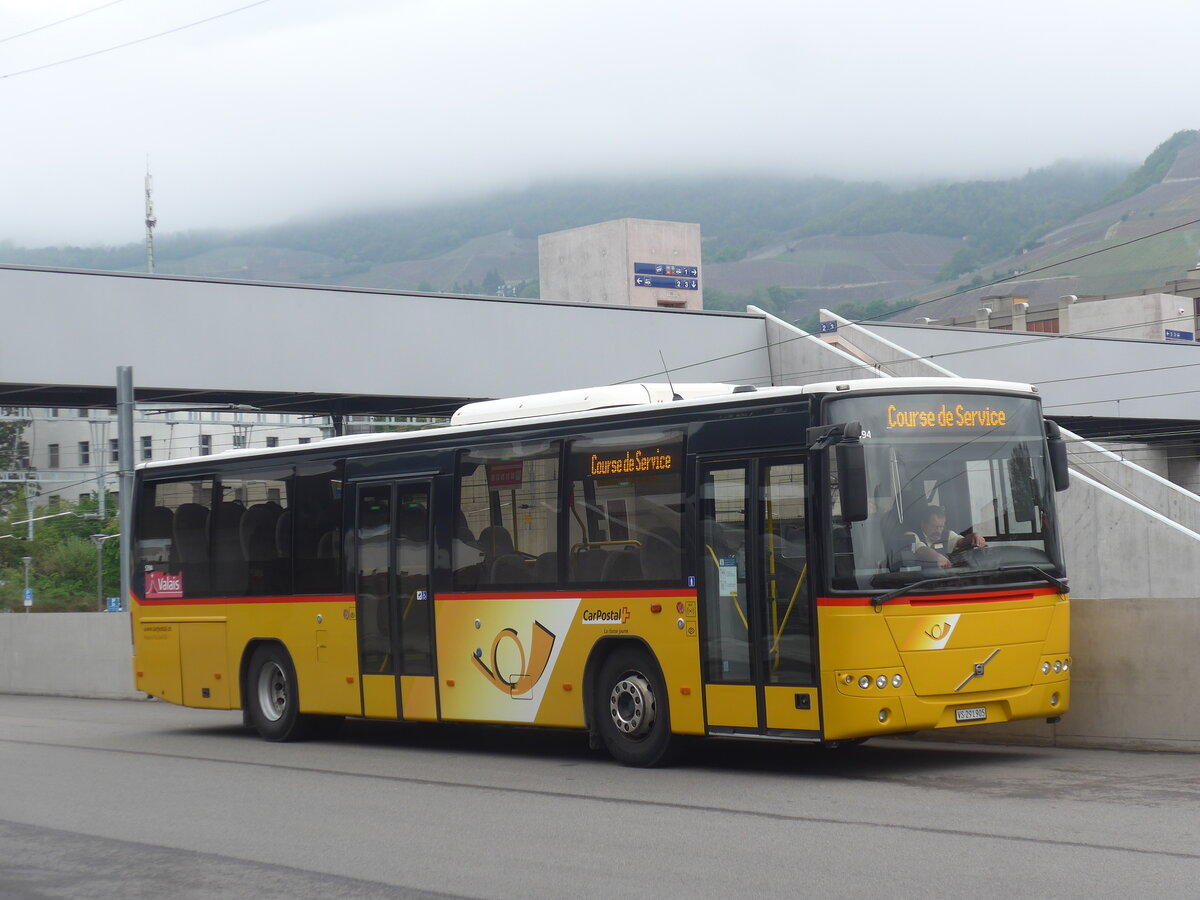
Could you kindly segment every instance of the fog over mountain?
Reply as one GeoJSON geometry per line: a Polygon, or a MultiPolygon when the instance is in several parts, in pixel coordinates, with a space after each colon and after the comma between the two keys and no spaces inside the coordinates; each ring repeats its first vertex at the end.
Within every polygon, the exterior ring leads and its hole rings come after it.
{"type": "Polygon", "coordinates": [[[382,205],[440,202],[557,179],[614,178],[668,179],[717,175],[911,182],[1014,177],[1065,158],[1137,165],[1194,110],[1192,62],[1164,39],[1195,16],[1181,0],[1148,0],[1131,10],[1070,0],[1049,4],[1015,0],[1000,9],[936,0],[842,4],[645,0],[587,4],[571,0],[356,0],[335,4],[313,0],[196,0],[182,5],[139,0],[0,0],[0,80],[6,124],[0,237],[26,246],[126,243],[141,240],[146,162],[153,169],[160,234],[266,225],[326,212],[382,205]]]}

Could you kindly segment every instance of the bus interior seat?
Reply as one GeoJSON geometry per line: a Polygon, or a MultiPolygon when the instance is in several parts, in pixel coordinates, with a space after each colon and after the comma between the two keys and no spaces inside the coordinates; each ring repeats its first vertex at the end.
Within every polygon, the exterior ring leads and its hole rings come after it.
{"type": "Polygon", "coordinates": [[[605,582],[624,582],[641,580],[642,574],[640,560],[640,554],[631,546],[624,549],[608,553],[601,574],[601,580],[605,582]]]}
{"type": "Polygon", "coordinates": [[[559,555],[554,551],[549,551],[538,556],[533,565],[533,581],[540,584],[551,584],[556,582],[558,577],[557,564],[559,555]]]}
{"type": "Polygon", "coordinates": [[[267,593],[279,590],[284,575],[276,545],[276,524],[282,513],[282,509],[278,504],[260,503],[249,507],[242,517],[240,525],[240,536],[242,551],[248,567],[248,589],[250,593],[267,593]]]}
{"type": "Polygon", "coordinates": [[[275,543],[277,556],[285,559],[291,557],[291,531],[293,515],[291,510],[285,509],[281,513],[276,521],[275,530],[275,543]]]}
{"type": "Polygon", "coordinates": [[[208,542],[209,510],[206,506],[195,503],[184,503],[177,508],[173,520],[175,560],[182,578],[185,595],[190,596],[201,595],[208,592],[208,573],[209,553],[208,542]]]}
{"type": "Polygon", "coordinates": [[[247,509],[242,517],[239,528],[239,535],[243,554],[248,562],[260,562],[274,560],[279,556],[276,546],[276,524],[283,511],[278,507],[264,503],[254,505],[247,509]]]}
{"type": "Polygon", "coordinates": [[[486,559],[493,560],[499,557],[514,553],[515,549],[511,536],[505,527],[497,525],[490,525],[481,530],[478,540],[478,544],[486,559]]]}
{"type": "Polygon", "coordinates": [[[512,584],[525,583],[531,580],[532,570],[523,557],[516,553],[512,553],[498,557],[492,562],[490,570],[490,583],[495,584],[512,584]]]}
{"type": "Polygon", "coordinates": [[[248,571],[240,537],[240,525],[246,509],[238,502],[222,502],[217,506],[213,531],[214,588],[220,593],[238,593],[246,591],[248,571]]]}
{"type": "Polygon", "coordinates": [[[641,566],[643,575],[648,579],[657,580],[678,580],[681,572],[680,545],[679,535],[674,531],[666,528],[659,528],[648,532],[641,550],[641,566]]]}
{"type": "Polygon", "coordinates": [[[575,580],[584,582],[591,581],[597,581],[601,579],[608,554],[604,549],[585,546],[575,555],[575,580]]]}

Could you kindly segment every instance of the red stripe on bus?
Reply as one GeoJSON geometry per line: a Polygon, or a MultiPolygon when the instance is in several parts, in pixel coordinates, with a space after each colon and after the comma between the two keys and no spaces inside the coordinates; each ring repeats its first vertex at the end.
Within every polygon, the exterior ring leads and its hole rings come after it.
{"type": "Polygon", "coordinates": [[[237,597],[184,598],[150,599],[134,600],[141,606],[163,607],[207,605],[215,606],[226,605],[276,604],[293,603],[354,603],[355,597],[348,595],[286,595],[284,596],[237,597]]]}
{"type": "MultiPolygon", "coordinates": [[[[1053,588],[1039,588],[1034,590],[991,592],[984,594],[941,594],[934,597],[911,596],[900,597],[887,601],[886,605],[908,605],[916,607],[969,603],[991,603],[1021,601],[1058,594],[1053,588]]],[[[817,606],[832,607],[854,607],[871,605],[872,597],[821,597],[817,599],[817,606]]]]}

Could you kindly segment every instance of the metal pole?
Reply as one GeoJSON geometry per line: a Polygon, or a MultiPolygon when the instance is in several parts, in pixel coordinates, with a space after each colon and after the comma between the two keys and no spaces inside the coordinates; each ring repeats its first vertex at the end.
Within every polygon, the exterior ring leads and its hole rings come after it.
{"type": "Polygon", "coordinates": [[[97,555],[97,608],[98,612],[103,612],[106,608],[103,595],[103,578],[102,561],[103,535],[95,534],[91,536],[96,547],[97,555]]]}
{"type": "Polygon", "coordinates": [[[133,449],[133,427],[134,397],[132,366],[118,366],[117,374],[118,451],[119,455],[119,509],[120,593],[122,609],[129,603],[132,581],[132,515],[134,472],[133,449]]]}
{"type": "Polygon", "coordinates": [[[25,589],[25,613],[29,612],[32,604],[29,601],[30,593],[30,567],[32,560],[30,556],[26,556],[22,559],[24,567],[25,589]]]}

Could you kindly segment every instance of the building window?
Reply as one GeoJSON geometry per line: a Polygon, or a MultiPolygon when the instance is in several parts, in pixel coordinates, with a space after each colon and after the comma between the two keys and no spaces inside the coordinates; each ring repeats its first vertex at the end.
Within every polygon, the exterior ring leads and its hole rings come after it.
{"type": "Polygon", "coordinates": [[[77,416],[80,418],[88,418],[89,410],[84,408],[79,408],[81,409],[77,409],[77,416]]]}
{"type": "Polygon", "coordinates": [[[1052,333],[1059,333],[1059,321],[1056,317],[1052,319],[1048,319],[1036,321],[1031,321],[1027,323],[1027,331],[1033,332],[1052,333]]]}
{"type": "Polygon", "coordinates": [[[80,441],[78,445],[79,453],[79,464],[82,466],[90,465],[90,447],[88,441],[80,441]]]}
{"type": "Polygon", "coordinates": [[[59,408],[52,408],[50,411],[50,416],[53,418],[59,418],[59,408]]]}
{"type": "Polygon", "coordinates": [[[203,434],[199,436],[200,444],[200,455],[205,456],[212,454],[212,436],[203,434]]]}
{"type": "Polygon", "coordinates": [[[311,438],[306,437],[302,437],[298,439],[298,444],[307,444],[311,443],[311,438]]]}
{"type": "Polygon", "coordinates": [[[120,463],[119,444],[119,439],[113,438],[109,440],[109,453],[110,461],[114,463],[120,463]]]}
{"type": "Polygon", "coordinates": [[[247,445],[247,438],[245,434],[235,434],[233,437],[233,449],[244,449],[247,445]]]}
{"type": "Polygon", "coordinates": [[[79,503],[83,503],[90,502],[92,498],[92,493],[81,493],[78,497],[79,503]]]}
{"type": "Polygon", "coordinates": [[[279,440],[277,436],[268,436],[266,439],[266,447],[271,448],[278,447],[278,442],[279,440]]]}
{"type": "Polygon", "coordinates": [[[58,443],[48,444],[48,456],[49,454],[48,468],[53,469],[59,468],[60,464],[60,447],[58,443]]]}
{"type": "Polygon", "coordinates": [[[141,449],[141,459],[145,461],[153,459],[152,442],[152,437],[147,435],[140,437],[141,449]]]}
{"type": "Polygon", "coordinates": [[[49,506],[52,508],[55,508],[59,506],[61,502],[61,498],[60,495],[50,495],[48,499],[49,506]]]}

